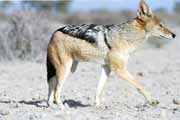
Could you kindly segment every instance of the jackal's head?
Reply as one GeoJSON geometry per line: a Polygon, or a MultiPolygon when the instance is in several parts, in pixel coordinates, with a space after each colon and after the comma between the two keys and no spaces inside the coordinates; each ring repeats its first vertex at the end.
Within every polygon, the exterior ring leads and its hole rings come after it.
{"type": "Polygon", "coordinates": [[[176,35],[164,26],[160,20],[160,19],[155,16],[154,15],[150,8],[148,6],[145,2],[144,0],[140,0],[139,5],[139,6],[137,14],[138,17],[137,17],[143,24],[143,26],[146,32],[151,36],[161,37],[169,39],[172,39],[176,37],[176,35]]]}

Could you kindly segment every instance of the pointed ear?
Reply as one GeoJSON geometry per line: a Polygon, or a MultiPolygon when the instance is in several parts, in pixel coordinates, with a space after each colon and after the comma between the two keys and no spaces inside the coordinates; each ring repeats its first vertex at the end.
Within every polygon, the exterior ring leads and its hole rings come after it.
{"type": "Polygon", "coordinates": [[[140,0],[139,2],[139,6],[138,10],[137,15],[139,18],[144,19],[152,18],[153,17],[153,13],[149,7],[144,0],[140,0]]]}

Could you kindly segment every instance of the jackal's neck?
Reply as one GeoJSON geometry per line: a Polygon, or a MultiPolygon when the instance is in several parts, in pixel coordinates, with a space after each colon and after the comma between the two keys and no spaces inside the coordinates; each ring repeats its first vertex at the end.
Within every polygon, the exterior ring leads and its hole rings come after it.
{"type": "Polygon", "coordinates": [[[120,34],[128,32],[129,33],[143,32],[147,31],[145,29],[146,23],[142,20],[137,17],[133,19],[128,21],[128,22],[123,23],[119,25],[118,26],[119,32],[120,34]]]}
{"type": "Polygon", "coordinates": [[[147,34],[145,30],[145,23],[141,20],[137,18],[134,19],[123,24],[119,25],[118,40],[113,43],[115,43],[114,47],[115,46],[119,48],[122,47],[122,43],[127,43],[128,47],[126,48],[130,48],[130,51],[134,51],[140,44],[144,43],[147,39],[147,34]]]}
{"type": "Polygon", "coordinates": [[[136,18],[134,19],[133,19],[125,23],[118,25],[118,30],[119,38],[122,40],[130,41],[143,40],[145,39],[147,34],[145,28],[145,23],[141,20],[137,18],[136,18]]]}

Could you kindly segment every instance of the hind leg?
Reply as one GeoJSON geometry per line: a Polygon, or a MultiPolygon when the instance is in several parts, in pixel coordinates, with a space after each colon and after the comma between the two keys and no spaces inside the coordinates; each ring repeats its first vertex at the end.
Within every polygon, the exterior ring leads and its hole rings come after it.
{"type": "Polygon", "coordinates": [[[60,93],[62,90],[63,85],[69,74],[71,69],[72,63],[73,62],[72,58],[68,57],[66,57],[66,59],[60,61],[62,61],[61,64],[59,64],[56,68],[56,83],[54,96],[55,100],[55,103],[62,108],[63,108],[63,106],[62,102],[60,98],[60,93]]]}
{"type": "Polygon", "coordinates": [[[54,91],[56,83],[55,76],[55,69],[48,56],[47,59],[47,65],[46,63],[47,67],[47,75],[48,89],[48,94],[47,105],[50,106],[53,104],[54,98],[54,91]]]}

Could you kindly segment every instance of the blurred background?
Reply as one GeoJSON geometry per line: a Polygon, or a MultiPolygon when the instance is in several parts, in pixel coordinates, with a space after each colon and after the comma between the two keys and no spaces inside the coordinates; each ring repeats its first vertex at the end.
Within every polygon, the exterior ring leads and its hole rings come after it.
{"type": "MultiPolygon", "coordinates": [[[[6,61],[21,60],[37,62],[43,62],[46,58],[46,53],[47,45],[52,33],[57,29],[64,25],[69,24],[82,24],[86,23],[107,24],[120,24],[136,16],[136,10],[138,6],[138,0],[84,0],[60,1],[57,0],[53,1],[0,1],[0,61],[6,61]]],[[[180,24],[180,0],[162,0],[164,1],[156,0],[146,0],[149,5],[158,17],[159,16],[166,25],[167,23],[169,27],[178,27],[180,24]]],[[[160,40],[152,40],[147,43],[151,46],[158,48],[162,48],[167,42],[160,40]]]]}

